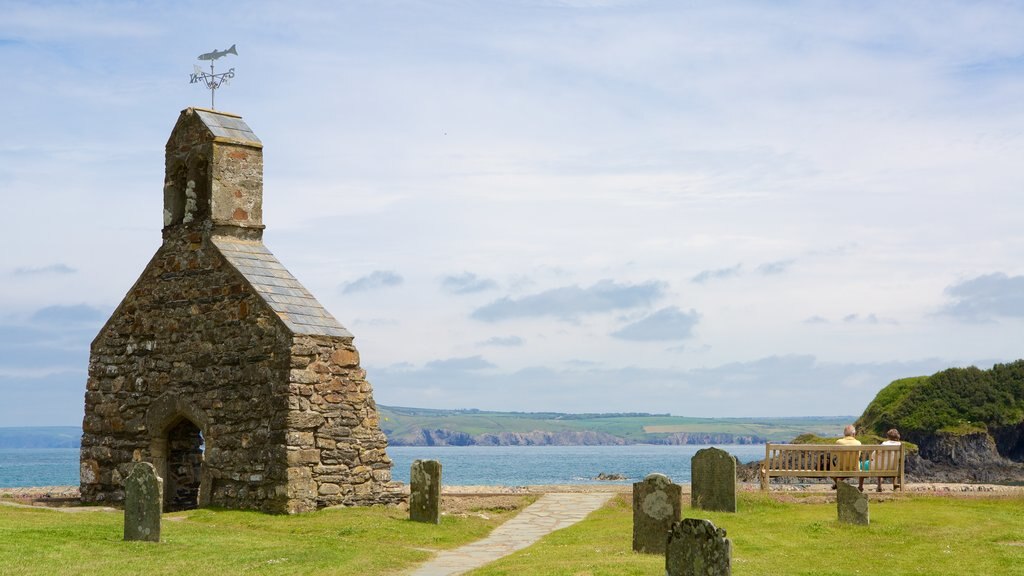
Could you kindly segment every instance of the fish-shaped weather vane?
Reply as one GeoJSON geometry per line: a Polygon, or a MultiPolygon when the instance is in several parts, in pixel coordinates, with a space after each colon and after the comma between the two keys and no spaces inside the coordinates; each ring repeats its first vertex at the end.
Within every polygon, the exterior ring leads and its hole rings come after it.
{"type": "Polygon", "coordinates": [[[193,84],[203,82],[211,92],[211,109],[215,109],[215,92],[219,87],[230,79],[234,77],[234,68],[230,68],[227,72],[219,73],[215,73],[214,66],[214,61],[230,54],[237,55],[236,45],[233,44],[231,47],[225,50],[214,50],[210,52],[199,55],[196,59],[210,62],[210,72],[208,73],[202,70],[198,65],[194,65],[194,73],[190,75],[190,83],[193,84]]]}

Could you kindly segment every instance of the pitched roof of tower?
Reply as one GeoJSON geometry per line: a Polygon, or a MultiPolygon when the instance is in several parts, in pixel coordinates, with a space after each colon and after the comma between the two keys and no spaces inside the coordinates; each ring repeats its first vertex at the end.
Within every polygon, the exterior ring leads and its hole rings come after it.
{"type": "Polygon", "coordinates": [[[191,108],[216,139],[220,139],[242,143],[254,146],[262,147],[262,143],[247,124],[237,115],[219,111],[200,108],[191,108]]]}
{"type": "Polygon", "coordinates": [[[211,241],[232,266],[241,273],[261,297],[281,319],[292,332],[298,334],[334,336],[351,338],[352,334],[335,319],[298,280],[293,277],[262,242],[215,236],[211,241]]]}

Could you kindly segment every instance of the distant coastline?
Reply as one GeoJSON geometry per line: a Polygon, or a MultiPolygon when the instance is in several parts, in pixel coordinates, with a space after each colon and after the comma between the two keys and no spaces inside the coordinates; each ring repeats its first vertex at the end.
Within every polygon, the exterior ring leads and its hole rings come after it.
{"type": "Polygon", "coordinates": [[[82,429],[76,426],[48,426],[46,427],[0,427],[0,449],[41,449],[64,448],[80,448],[82,429]]]}
{"type": "MultiPolygon", "coordinates": [[[[853,416],[813,417],[702,418],[643,413],[605,413],[583,414],[548,412],[500,412],[471,409],[454,410],[432,409],[378,405],[380,425],[391,446],[608,446],[631,445],[747,445],[789,441],[805,432],[825,436],[839,436],[843,425],[854,420],[853,416]]],[[[50,426],[46,427],[0,427],[0,448],[79,448],[82,434],[81,426],[50,426]]]]}

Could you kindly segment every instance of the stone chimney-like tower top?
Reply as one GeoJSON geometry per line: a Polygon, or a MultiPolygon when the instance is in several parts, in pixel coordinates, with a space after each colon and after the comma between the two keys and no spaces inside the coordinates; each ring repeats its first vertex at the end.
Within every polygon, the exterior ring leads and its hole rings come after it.
{"type": "Polygon", "coordinates": [[[264,226],[262,220],[262,186],[263,178],[262,143],[240,116],[201,108],[183,109],[166,146],[164,197],[164,234],[178,227],[249,240],[261,240],[264,226]]]}

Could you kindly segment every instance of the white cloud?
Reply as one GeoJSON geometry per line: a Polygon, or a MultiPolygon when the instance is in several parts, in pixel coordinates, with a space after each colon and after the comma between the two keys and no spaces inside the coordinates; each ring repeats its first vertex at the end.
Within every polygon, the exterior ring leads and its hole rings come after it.
{"type": "Polygon", "coordinates": [[[360,292],[379,290],[383,288],[398,286],[402,284],[404,280],[402,276],[396,272],[383,270],[375,270],[369,274],[345,283],[341,287],[342,294],[350,294],[360,292]]]}
{"type": "Polygon", "coordinates": [[[441,283],[442,288],[451,293],[456,294],[467,294],[479,292],[497,288],[497,283],[493,280],[486,278],[482,278],[470,272],[465,272],[457,275],[449,275],[442,278],[441,283]]]}
{"type": "Polygon", "coordinates": [[[714,280],[721,280],[735,277],[739,275],[742,267],[741,264],[736,264],[735,266],[710,270],[704,270],[691,278],[691,282],[701,284],[714,280]]]}
{"type": "Polygon", "coordinates": [[[996,272],[960,282],[946,288],[945,292],[952,301],[941,308],[941,313],[963,320],[971,321],[988,320],[998,318],[1024,318],[1024,276],[1009,276],[1004,273],[996,272]]]}
{"type": "MultiPolygon", "coordinates": [[[[164,144],[180,109],[209,103],[207,90],[187,83],[196,54],[237,43],[236,78],[217,94],[218,108],[242,114],[265,144],[265,239],[277,256],[346,326],[355,327],[362,358],[377,366],[471,358],[486,346],[486,374],[509,374],[505,387],[534,376],[558,389],[546,409],[618,409],[613,387],[591,389],[584,374],[562,370],[573,360],[615,371],[630,363],[655,388],[706,366],[747,366],[728,375],[786,389],[758,359],[813,356],[821,364],[915,366],[915,358],[1012,358],[1019,354],[1020,308],[1013,295],[1024,241],[1019,150],[1024,146],[1024,7],[1003,3],[905,4],[604,2],[362,3],[308,2],[298,8],[265,1],[248,4],[245,12],[216,10],[196,1],[129,5],[96,0],[79,3],[7,2],[0,23],[0,66],[17,79],[0,91],[0,106],[10,111],[0,135],[0,178],[9,250],[0,255],[0,324],[45,330],[45,318],[29,321],[30,312],[58,304],[112,310],[160,244],[164,144]],[[681,348],[624,343],[612,334],[665,310],[700,310],[700,320],[681,348]]],[[[772,407],[718,389],[698,408],[710,414],[772,407]]],[[[81,364],[85,343],[70,342],[60,368],[81,364]]],[[[483,387],[475,395],[482,405],[507,395],[483,387]]],[[[0,371],[37,370],[10,360],[0,371]]],[[[438,379],[433,399],[453,398],[438,379]]]]}
{"type": "Polygon", "coordinates": [[[612,333],[613,337],[626,340],[641,341],[676,341],[690,338],[694,328],[699,321],[700,316],[693,310],[685,312],[676,307],[668,307],[659,310],[642,319],[627,325],[612,333]]]}
{"type": "Polygon", "coordinates": [[[666,288],[663,282],[650,281],[634,285],[617,283],[608,279],[604,279],[587,288],[576,286],[559,287],[516,299],[508,297],[501,298],[475,310],[472,314],[473,318],[484,321],[491,322],[512,318],[549,316],[564,319],[575,319],[582,315],[646,306],[661,298],[666,288]]]}

